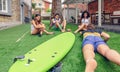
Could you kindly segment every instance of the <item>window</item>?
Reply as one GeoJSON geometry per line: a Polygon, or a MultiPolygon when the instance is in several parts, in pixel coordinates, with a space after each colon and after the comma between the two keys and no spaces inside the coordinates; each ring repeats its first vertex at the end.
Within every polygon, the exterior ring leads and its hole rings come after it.
{"type": "Polygon", "coordinates": [[[39,3],[39,7],[40,6],[43,4],[39,3]]]}
{"type": "Polygon", "coordinates": [[[2,0],[0,0],[0,12],[2,9],[2,0]]]}
{"type": "Polygon", "coordinates": [[[8,12],[7,6],[8,7],[7,1],[9,0],[0,0],[0,11],[3,12],[8,12]]]}
{"type": "Polygon", "coordinates": [[[12,3],[11,0],[0,0],[0,15],[6,15],[11,16],[12,15],[11,4],[12,3]]]}

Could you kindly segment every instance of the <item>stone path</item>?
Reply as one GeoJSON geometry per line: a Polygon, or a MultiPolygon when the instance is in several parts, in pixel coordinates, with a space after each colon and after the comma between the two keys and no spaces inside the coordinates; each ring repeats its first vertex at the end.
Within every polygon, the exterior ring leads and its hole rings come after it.
{"type": "Polygon", "coordinates": [[[0,22],[0,30],[6,29],[12,27],[22,24],[19,22],[0,22]]]}

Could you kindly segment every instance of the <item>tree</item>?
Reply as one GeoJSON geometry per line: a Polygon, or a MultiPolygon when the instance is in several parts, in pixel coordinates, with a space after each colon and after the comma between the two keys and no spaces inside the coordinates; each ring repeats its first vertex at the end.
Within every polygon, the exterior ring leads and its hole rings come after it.
{"type": "Polygon", "coordinates": [[[36,3],[32,3],[32,8],[35,9],[36,3]]]}
{"type": "Polygon", "coordinates": [[[52,0],[52,8],[51,17],[53,17],[56,13],[60,13],[59,14],[63,20],[62,11],[62,5],[61,0],[52,0]]]}
{"type": "Polygon", "coordinates": [[[47,12],[51,12],[51,9],[47,9],[46,13],[47,12]]]}

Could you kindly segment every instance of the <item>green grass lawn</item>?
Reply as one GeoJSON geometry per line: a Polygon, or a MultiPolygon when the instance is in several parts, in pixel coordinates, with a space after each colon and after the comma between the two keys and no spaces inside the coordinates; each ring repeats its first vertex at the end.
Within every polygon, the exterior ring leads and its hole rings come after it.
{"type": "MultiPolygon", "coordinates": [[[[30,24],[25,24],[11,28],[3,30],[0,31],[0,72],[8,72],[9,69],[12,64],[13,60],[14,57],[19,55],[23,55],[33,48],[42,43],[59,34],[61,34],[61,32],[57,31],[53,31],[56,33],[53,35],[45,35],[45,33],[42,37],[38,37],[38,35],[30,35],[30,24]],[[22,39],[18,42],[15,42],[20,38],[22,39]],[[24,36],[24,37],[21,36],[25,35],[24,36]]],[[[62,72],[84,72],[85,66],[85,62],[84,62],[82,53],[81,48],[81,40],[82,40],[79,34],[76,34],[76,38],[75,43],[72,49],[71,50],[65,57],[62,61],[63,65],[62,68],[62,72]]],[[[98,64],[97,68],[95,72],[120,72],[120,66],[118,66],[115,64],[105,59],[105,58],[98,54],[97,53],[95,59],[97,60],[98,64]]],[[[108,32],[111,36],[111,38],[108,42],[108,45],[112,48],[116,50],[120,53],[120,34],[119,34],[108,32]]],[[[78,26],[73,24],[69,24],[68,23],[67,28],[71,28],[73,32],[77,27],[78,26]]],[[[45,23],[47,27],[48,30],[49,22],[50,21],[43,21],[43,23],[45,23]]]]}

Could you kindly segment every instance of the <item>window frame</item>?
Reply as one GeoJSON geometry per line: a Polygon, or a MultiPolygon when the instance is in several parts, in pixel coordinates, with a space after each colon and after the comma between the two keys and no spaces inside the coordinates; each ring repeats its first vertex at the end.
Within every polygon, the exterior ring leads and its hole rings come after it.
{"type": "Polygon", "coordinates": [[[6,10],[3,10],[3,0],[1,0],[2,8],[2,10],[0,10],[0,15],[3,15],[12,16],[12,12],[11,9],[12,11],[11,6],[11,0],[7,0],[5,1],[6,5],[6,7],[5,5],[6,10]]]}

